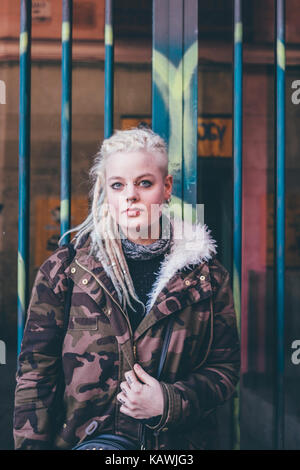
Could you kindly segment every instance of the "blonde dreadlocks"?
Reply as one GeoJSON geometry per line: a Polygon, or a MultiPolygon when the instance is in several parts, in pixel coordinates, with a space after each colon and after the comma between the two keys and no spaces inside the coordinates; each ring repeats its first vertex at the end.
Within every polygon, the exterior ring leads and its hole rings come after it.
{"type": "Polygon", "coordinates": [[[94,255],[102,264],[106,272],[110,277],[115,287],[118,296],[123,308],[128,304],[133,310],[135,310],[130,300],[129,293],[137,302],[141,303],[136,294],[129,271],[122,247],[120,231],[118,226],[107,207],[106,193],[105,188],[105,172],[106,162],[110,155],[117,152],[126,152],[135,151],[143,149],[150,153],[154,153],[159,156],[158,163],[161,167],[165,176],[168,171],[168,160],[166,144],[160,136],[148,128],[133,128],[133,129],[122,131],[117,131],[109,138],[104,140],[100,149],[96,156],[94,164],[89,173],[93,184],[92,188],[89,195],[92,199],[92,204],[90,212],[88,216],[83,223],[65,232],[58,242],[60,246],[63,238],[69,233],[74,231],[78,232],[75,237],[74,247],[77,248],[81,240],[86,234],[90,234],[91,239],[91,243],[89,255],[94,255]]]}

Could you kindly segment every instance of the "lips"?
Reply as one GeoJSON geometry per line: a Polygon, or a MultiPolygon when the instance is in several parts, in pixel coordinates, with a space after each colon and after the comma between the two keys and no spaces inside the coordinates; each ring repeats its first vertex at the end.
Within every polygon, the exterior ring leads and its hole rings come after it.
{"type": "Polygon", "coordinates": [[[141,208],[135,207],[132,207],[128,208],[124,211],[122,212],[133,212],[137,211],[141,212],[142,210],[141,208]]]}
{"type": "Polygon", "coordinates": [[[136,216],[140,214],[141,210],[142,209],[130,208],[125,211],[128,214],[126,215],[135,216],[136,216]]]}

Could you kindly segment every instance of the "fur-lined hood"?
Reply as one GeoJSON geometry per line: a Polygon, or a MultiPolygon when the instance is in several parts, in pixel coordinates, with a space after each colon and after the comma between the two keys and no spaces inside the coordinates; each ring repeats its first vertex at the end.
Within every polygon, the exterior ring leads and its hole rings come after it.
{"type": "MultiPolygon", "coordinates": [[[[159,294],[162,290],[177,273],[184,269],[195,267],[210,260],[216,253],[216,241],[211,237],[210,232],[211,232],[205,224],[185,222],[176,215],[169,219],[172,224],[173,230],[173,238],[170,250],[165,257],[159,268],[157,277],[153,285],[151,290],[147,295],[148,299],[146,305],[146,315],[150,312],[159,294]]],[[[104,263],[93,257],[87,255],[87,250],[91,241],[85,238],[79,249],[84,255],[83,261],[88,265],[94,269],[101,264],[102,267],[111,281],[110,271],[104,263]]],[[[81,253],[77,254],[81,257],[81,253]]]]}
{"type": "Polygon", "coordinates": [[[165,257],[159,269],[157,278],[153,286],[151,291],[148,295],[149,299],[146,305],[146,313],[150,311],[158,295],[167,284],[172,277],[180,270],[194,266],[210,260],[216,253],[216,241],[210,236],[210,231],[207,226],[200,223],[196,223],[192,224],[176,217],[171,220],[173,227],[174,239],[170,251],[165,257]]]}

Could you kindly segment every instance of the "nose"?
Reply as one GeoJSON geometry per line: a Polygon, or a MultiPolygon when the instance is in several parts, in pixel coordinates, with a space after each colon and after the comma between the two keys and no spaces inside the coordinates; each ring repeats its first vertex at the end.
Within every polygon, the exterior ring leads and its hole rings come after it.
{"type": "Polygon", "coordinates": [[[138,198],[138,194],[136,186],[134,183],[128,183],[126,186],[126,199],[129,200],[135,200],[138,198]]]}

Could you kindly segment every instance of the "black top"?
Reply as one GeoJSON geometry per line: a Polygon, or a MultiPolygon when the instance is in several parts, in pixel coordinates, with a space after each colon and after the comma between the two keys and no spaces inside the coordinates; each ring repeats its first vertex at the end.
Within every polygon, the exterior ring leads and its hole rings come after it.
{"type": "MultiPolygon", "coordinates": [[[[165,255],[163,254],[159,255],[148,260],[143,260],[127,258],[126,259],[135,290],[138,297],[143,303],[145,306],[148,299],[147,294],[150,292],[156,279],[158,271],[165,255]]],[[[127,313],[128,313],[133,332],[135,331],[142,319],[144,314],[142,305],[131,298],[132,303],[137,311],[133,311],[131,308],[127,307],[127,313]]]]}
{"type": "MultiPolygon", "coordinates": [[[[148,299],[147,295],[151,290],[156,279],[159,268],[164,258],[165,254],[161,254],[148,260],[143,260],[127,258],[126,259],[135,290],[138,297],[145,305],[148,299]]],[[[132,303],[137,310],[135,313],[128,305],[127,307],[127,311],[133,332],[135,331],[142,319],[144,314],[142,305],[131,298],[132,303]]],[[[153,426],[159,423],[162,415],[158,415],[149,419],[139,420],[142,422],[153,426]]]]}

